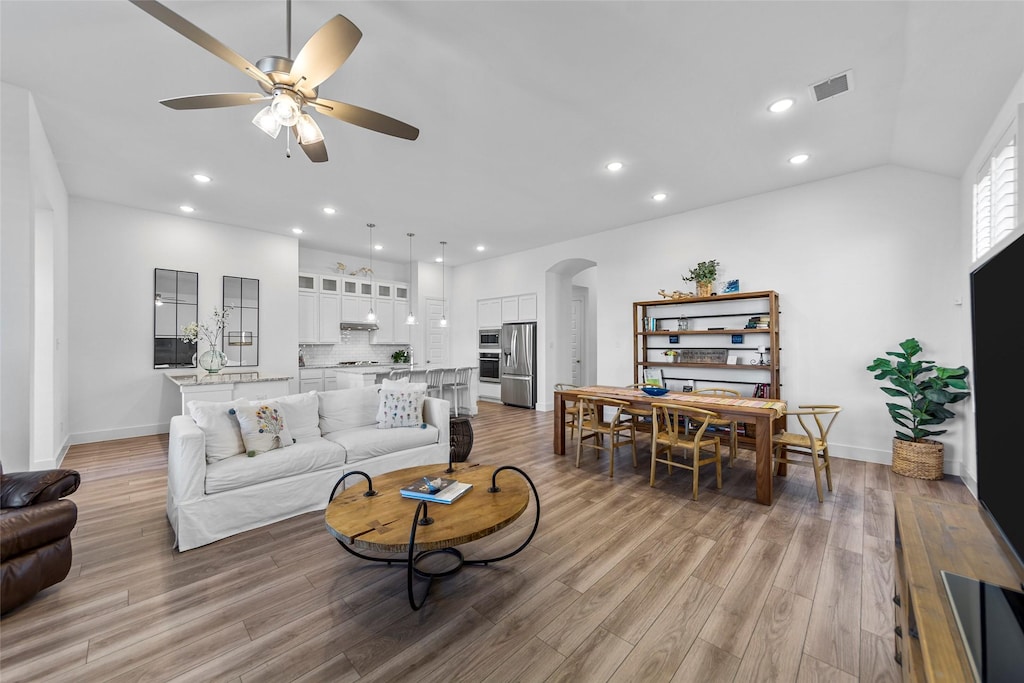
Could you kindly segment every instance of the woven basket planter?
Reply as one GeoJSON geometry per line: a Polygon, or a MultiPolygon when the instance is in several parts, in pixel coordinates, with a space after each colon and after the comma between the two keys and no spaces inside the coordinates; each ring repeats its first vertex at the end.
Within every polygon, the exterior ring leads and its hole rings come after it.
{"type": "Polygon", "coordinates": [[[696,282],[697,292],[697,297],[707,297],[711,296],[712,292],[713,282],[701,282],[696,282]]]}
{"type": "Polygon", "coordinates": [[[892,471],[897,474],[908,477],[929,480],[938,480],[943,478],[944,449],[942,443],[924,438],[921,442],[914,442],[893,438],[893,450],[892,471]]]}

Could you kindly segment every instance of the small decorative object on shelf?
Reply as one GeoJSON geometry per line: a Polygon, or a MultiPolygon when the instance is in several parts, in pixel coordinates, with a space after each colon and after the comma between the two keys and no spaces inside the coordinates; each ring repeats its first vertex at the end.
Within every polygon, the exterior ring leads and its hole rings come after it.
{"type": "Polygon", "coordinates": [[[680,317],[677,321],[677,331],[685,331],[689,329],[689,323],[688,319],[684,317],[680,317]]]}
{"type": "Polygon", "coordinates": [[[396,351],[392,355],[392,361],[395,363],[409,363],[409,353],[407,349],[401,349],[396,351]]]}
{"type": "Polygon", "coordinates": [[[752,359],[750,362],[751,365],[764,366],[769,365],[769,361],[765,357],[767,353],[766,347],[762,346],[758,346],[757,351],[759,358],[757,359],[752,359]]]}
{"type": "Polygon", "coordinates": [[[672,299],[682,299],[694,296],[690,293],[684,293],[678,290],[674,290],[671,292],[667,292],[663,289],[660,289],[658,292],[661,297],[672,299]]]}
{"type": "Polygon", "coordinates": [[[690,269],[689,276],[682,276],[683,281],[692,281],[696,282],[697,288],[697,296],[702,297],[712,296],[713,284],[717,276],[717,269],[721,264],[716,260],[709,261],[699,262],[696,267],[690,269]]]}
{"type": "Polygon", "coordinates": [[[722,291],[723,294],[728,293],[735,293],[740,291],[738,279],[728,280],[722,291]]]}
{"type": "Polygon", "coordinates": [[[227,355],[218,347],[232,309],[231,305],[221,309],[214,307],[213,314],[209,320],[201,324],[194,321],[183,327],[180,339],[187,343],[197,343],[201,337],[208,345],[210,349],[198,355],[198,364],[210,374],[218,373],[227,363],[227,355]]]}

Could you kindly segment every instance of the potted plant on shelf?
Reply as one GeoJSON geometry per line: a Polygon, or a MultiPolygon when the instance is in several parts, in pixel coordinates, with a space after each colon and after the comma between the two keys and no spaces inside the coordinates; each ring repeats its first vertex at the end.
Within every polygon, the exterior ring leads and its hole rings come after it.
{"type": "Polygon", "coordinates": [[[695,281],[697,286],[697,296],[704,297],[712,295],[712,290],[713,284],[717,276],[717,269],[721,264],[716,260],[708,260],[710,261],[699,262],[696,267],[690,269],[689,276],[681,276],[684,281],[695,281]]]}
{"type": "Polygon", "coordinates": [[[392,355],[392,361],[395,363],[409,363],[409,353],[407,349],[401,349],[396,351],[392,355]]]}
{"type": "Polygon", "coordinates": [[[901,351],[887,351],[886,355],[898,359],[895,363],[887,358],[878,357],[866,369],[875,373],[874,378],[880,381],[888,381],[892,386],[881,386],[883,392],[901,401],[886,403],[891,418],[897,427],[893,443],[892,471],[900,475],[923,479],[941,479],[943,475],[944,444],[926,437],[941,435],[948,430],[929,429],[956,416],[946,405],[965,400],[970,394],[966,380],[969,370],[964,366],[953,368],[942,367],[929,360],[914,360],[923,349],[917,339],[911,338],[899,344],[901,351]]]}

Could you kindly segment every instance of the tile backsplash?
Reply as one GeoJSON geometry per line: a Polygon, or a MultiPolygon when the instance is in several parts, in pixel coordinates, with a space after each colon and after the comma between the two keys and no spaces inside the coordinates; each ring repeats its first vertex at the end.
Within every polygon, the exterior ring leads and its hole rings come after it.
{"type": "Polygon", "coordinates": [[[348,338],[336,344],[299,344],[306,366],[327,365],[334,365],[340,362],[374,360],[383,363],[390,363],[392,353],[397,350],[407,348],[409,345],[397,344],[369,344],[369,338],[370,332],[354,330],[346,332],[348,338]]]}

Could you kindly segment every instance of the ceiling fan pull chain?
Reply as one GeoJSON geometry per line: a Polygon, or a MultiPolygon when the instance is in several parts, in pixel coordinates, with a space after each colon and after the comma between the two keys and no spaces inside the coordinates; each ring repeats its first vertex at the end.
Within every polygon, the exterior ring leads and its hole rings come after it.
{"type": "Polygon", "coordinates": [[[291,158],[290,143],[291,136],[290,132],[286,132],[286,158],[291,158]]]}

